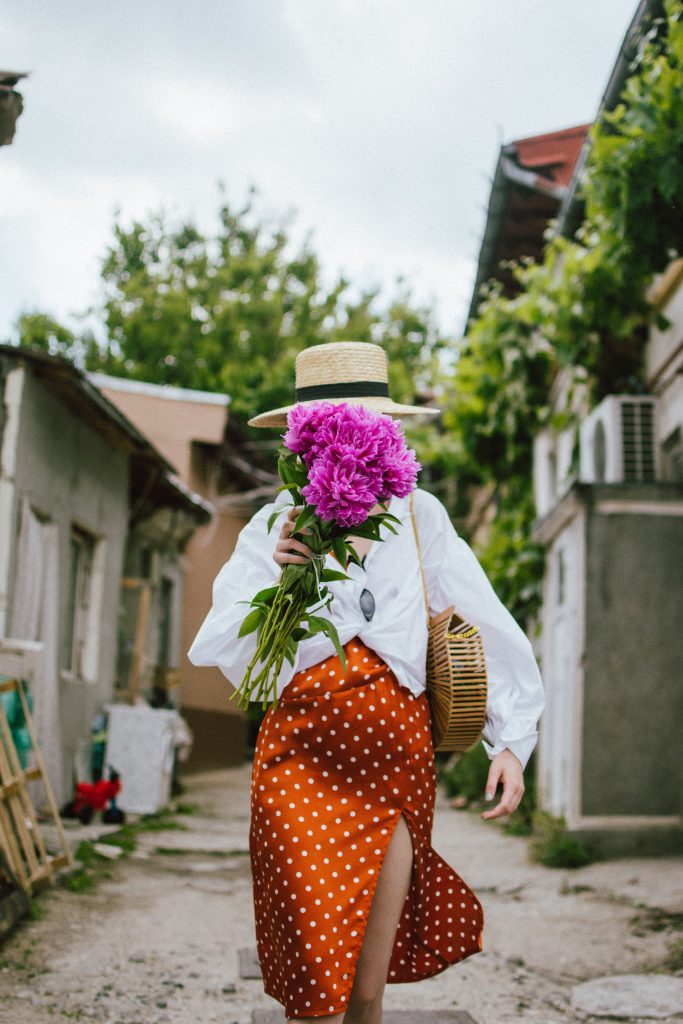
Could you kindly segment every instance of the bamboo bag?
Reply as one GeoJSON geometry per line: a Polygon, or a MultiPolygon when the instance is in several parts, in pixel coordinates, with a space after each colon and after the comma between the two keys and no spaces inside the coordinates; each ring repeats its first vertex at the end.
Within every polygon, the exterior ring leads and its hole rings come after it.
{"type": "Polygon", "coordinates": [[[420,543],[413,507],[413,491],[410,495],[410,513],[418,553],[429,634],[428,639],[426,692],[430,705],[432,725],[432,738],[434,751],[458,751],[463,753],[474,747],[481,737],[486,715],[488,692],[487,671],[481,634],[478,627],[462,619],[452,605],[432,618],[430,614],[420,543]]]}

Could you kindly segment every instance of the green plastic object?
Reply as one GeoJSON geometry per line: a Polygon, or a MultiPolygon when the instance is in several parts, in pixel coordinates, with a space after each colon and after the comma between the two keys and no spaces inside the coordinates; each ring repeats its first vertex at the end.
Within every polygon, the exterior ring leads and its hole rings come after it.
{"type": "MultiPolygon", "coordinates": [[[[30,735],[26,722],[19,693],[15,691],[0,693],[0,699],[7,717],[13,742],[17,752],[21,768],[25,769],[28,765],[28,754],[32,747],[30,735]]],[[[28,688],[28,682],[22,679],[20,684],[26,697],[29,713],[33,712],[33,700],[28,688]]],[[[0,676],[0,681],[5,681],[11,677],[5,676],[0,676]]]]}

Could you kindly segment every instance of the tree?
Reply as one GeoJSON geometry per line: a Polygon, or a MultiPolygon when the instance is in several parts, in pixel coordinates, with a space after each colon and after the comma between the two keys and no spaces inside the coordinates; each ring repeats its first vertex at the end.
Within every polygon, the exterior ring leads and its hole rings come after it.
{"type": "Polygon", "coordinates": [[[294,362],[298,351],[313,344],[346,339],[377,342],[386,348],[390,361],[390,389],[395,400],[412,402],[418,392],[433,388],[436,352],[447,344],[435,327],[430,309],[417,307],[400,279],[397,293],[383,308],[378,288],[350,297],[350,282],[341,277],[326,287],[319,261],[308,239],[292,254],[284,220],[269,227],[256,214],[253,188],[244,204],[236,209],[223,200],[219,209],[219,230],[211,237],[189,222],[173,226],[161,211],[126,226],[117,218],[113,226],[113,239],[102,262],[103,297],[98,312],[106,332],[106,344],[98,345],[92,335],[78,335],[41,313],[24,315],[18,323],[19,341],[73,358],[87,369],[136,379],[230,394],[232,414],[243,422],[264,409],[289,404],[293,400],[294,362]]]}

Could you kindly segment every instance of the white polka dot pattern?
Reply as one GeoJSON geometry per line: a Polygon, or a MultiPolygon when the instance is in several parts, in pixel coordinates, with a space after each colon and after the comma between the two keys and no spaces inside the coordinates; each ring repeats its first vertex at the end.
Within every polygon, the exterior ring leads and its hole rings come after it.
{"type": "Polygon", "coordinates": [[[267,710],[257,736],[251,784],[251,817],[249,838],[257,946],[265,992],[281,1002],[288,1017],[316,1017],[341,1012],[348,1006],[355,970],[380,869],[399,815],[403,812],[411,834],[414,853],[412,878],[396,934],[387,983],[409,982],[432,976],[482,949],[483,909],[475,894],[431,846],[436,783],[428,698],[401,686],[394,674],[357,636],[346,644],[347,673],[336,656],[294,675],[282,693],[278,707],[267,710]]]}

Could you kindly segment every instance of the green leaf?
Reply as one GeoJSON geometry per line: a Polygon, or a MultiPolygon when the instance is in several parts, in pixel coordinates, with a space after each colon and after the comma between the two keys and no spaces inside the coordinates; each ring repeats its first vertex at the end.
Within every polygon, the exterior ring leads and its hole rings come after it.
{"type": "MultiPolygon", "coordinates": [[[[267,523],[267,533],[271,533],[270,532],[275,521],[282,513],[287,506],[282,506],[282,507],[275,509],[268,518],[267,523]]],[[[283,489],[285,489],[283,484],[283,489]]]]}
{"type": "Polygon", "coordinates": [[[318,616],[308,615],[307,620],[312,633],[324,632],[332,641],[339,656],[343,666],[344,671],[346,671],[346,656],[340,642],[337,629],[330,620],[318,616]]]}
{"type": "Polygon", "coordinates": [[[338,580],[348,580],[352,578],[340,571],[325,568],[321,576],[321,580],[324,582],[330,582],[338,580]]]}
{"type": "Polygon", "coordinates": [[[267,605],[271,603],[272,600],[279,590],[279,585],[274,585],[261,590],[252,598],[253,603],[260,602],[267,605]]]}
{"type": "Polygon", "coordinates": [[[316,512],[314,508],[308,507],[304,507],[295,520],[293,533],[297,533],[300,532],[316,519],[316,512]]]}
{"type": "Polygon", "coordinates": [[[332,539],[332,549],[335,556],[342,566],[346,566],[348,551],[347,545],[343,538],[339,537],[332,539]]]}
{"type": "Polygon", "coordinates": [[[260,609],[256,609],[247,615],[241,624],[238,633],[238,637],[242,637],[256,630],[264,617],[264,612],[260,609]]]}
{"type": "Polygon", "coordinates": [[[297,648],[297,644],[291,636],[287,640],[285,651],[285,656],[290,663],[290,664],[294,665],[296,658],[297,648]]]}

